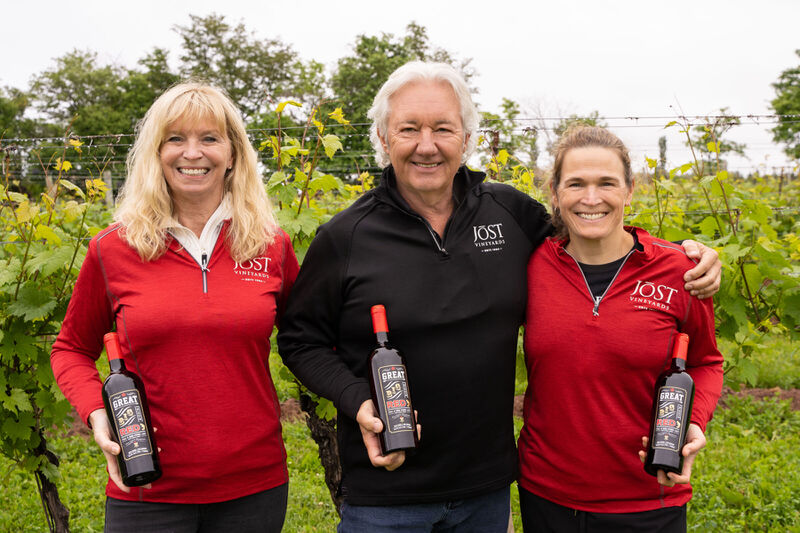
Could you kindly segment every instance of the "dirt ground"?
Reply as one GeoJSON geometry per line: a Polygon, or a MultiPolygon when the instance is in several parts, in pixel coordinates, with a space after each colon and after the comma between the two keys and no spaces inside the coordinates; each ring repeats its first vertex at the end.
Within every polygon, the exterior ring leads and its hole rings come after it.
{"type": "MultiPolygon", "coordinates": [[[[741,396],[750,396],[759,400],[775,396],[785,400],[791,400],[793,409],[800,411],[800,389],[760,388],[751,388],[734,391],[726,387],[723,391],[720,403],[724,408],[726,397],[730,395],[741,396]]],[[[281,404],[281,422],[292,422],[305,419],[297,399],[290,398],[281,404]]],[[[81,435],[88,439],[92,438],[91,431],[78,419],[77,414],[73,411],[72,416],[76,421],[68,431],[66,435],[81,435]]],[[[523,396],[515,396],[514,407],[514,415],[522,417],[523,396]]]]}

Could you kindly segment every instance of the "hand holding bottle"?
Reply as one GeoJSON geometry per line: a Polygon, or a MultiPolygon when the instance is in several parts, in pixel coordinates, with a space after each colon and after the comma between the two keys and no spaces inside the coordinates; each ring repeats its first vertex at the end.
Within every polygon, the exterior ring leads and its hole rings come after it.
{"type": "MultiPolygon", "coordinates": [[[[657,476],[658,482],[662,485],[671,487],[677,484],[682,484],[689,483],[690,481],[693,462],[700,450],[704,448],[707,442],[703,431],[698,425],[691,423],[687,431],[686,443],[681,452],[684,457],[682,472],[680,474],[672,473],[666,473],[662,470],[658,469],[657,476]]],[[[639,457],[643,464],[646,458],[648,446],[648,437],[642,437],[642,442],[643,450],[639,450],[639,457]]]]}
{"type": "MultiPolygon", "coordinates": [[[[356,420],[359,424],[361,431],[365,447],[372,465],[378,467],[383,467],[390,471],[394,470],[401,466],[405,460],[405,451],[398,451],[392,452],[386,455],[382,455],[379,435],[383,430],[383,425],[372,400],[363,401],[356,416],[356,420]]],[[[416,428],[418,439],[421,439],[421,425],[416,423],[416,428]]],[[[418,420],[418,412],[414,410],[415,420],[418,420]]]]}
{"type": "Polygon", "coordinates": [[[111,439],[111,428],[106,413],[104,409],[98,409],[89,414],[89,423],[93,431],[95,441],[102,451],[107,461],[107,468],[110,478],[117,486],[121,490],[127,493],[130,493],[130,488],[123,483],[117,462],[116,456],[120,453],[120,448],[118,444],[111,439]]]}
{"type": "Polygon", "coordinates": [[[390,453],[386,455],[382,454],[379,435],[383,430],[383,425],[375,408],[373,401],[370,399],[363,402],[357,414],[356,419],[361,430],[363,440],[370,460],[373,466],[379,467],[383,467],[390,471],[394,470],[401,466],[405,460],[405,452],[401,450],[390,453]]]}

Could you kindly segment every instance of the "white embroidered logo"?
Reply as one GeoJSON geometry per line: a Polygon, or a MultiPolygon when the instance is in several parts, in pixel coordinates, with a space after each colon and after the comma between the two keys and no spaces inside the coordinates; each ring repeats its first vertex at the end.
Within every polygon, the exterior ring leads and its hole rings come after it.
{"type": "Polygon", "coordinates": [[[475,247],[480,248],[482,252],[492,252],[501,250],[505,242],[502,230],[503,223],[494,223],[485,225],[473,226],[473,234],[474,238],[473,243],[475,247]]]}
{"type": "Polygon", "coordinates": [[[254,281],[263,282],[265,278],[269,278],[268,269],[271,258],[267,257],[256,257],[256,258],[234,263],[234,273],[244,277],[244,281],[254,281]]]}
{"type": "Polygon", "coordinates": [[[643,309],[653,309],[670,310],[671,299],[678,290],[669,286],[648,281],[637,280],[636,286],[630,296],[630,301],[637,305],[636,307],[643,309]]]}

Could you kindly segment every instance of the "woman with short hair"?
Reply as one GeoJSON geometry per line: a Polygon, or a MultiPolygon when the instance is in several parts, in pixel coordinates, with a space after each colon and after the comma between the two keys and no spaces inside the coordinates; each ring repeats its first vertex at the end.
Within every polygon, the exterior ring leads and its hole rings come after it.
{"type": "Polygon", "coordinates": [[[60,333],[53,347],[51,362],[59,386],[91,430],[108,463],[109,481],[106,487],[106,531],[197,531],[279,532],[285,517],[288,475],[279,419],[280,408],[268,365],[270,335],[279,318],[299,267],[289,238],[276,224],[239,110],[221,90],[205,84],[188,82],[173,86],[156,100],[138,126],[136,140],[128,158],[128,174],[112,224],[91,240],[60,333]],[[126,365],[144,381],[164,475],[149,487],[130,488],[123,485],[115,457],[121,449],[112,439],[95,362],[102,350],[103,335],[114,328],[118,332],[126,365]]]}

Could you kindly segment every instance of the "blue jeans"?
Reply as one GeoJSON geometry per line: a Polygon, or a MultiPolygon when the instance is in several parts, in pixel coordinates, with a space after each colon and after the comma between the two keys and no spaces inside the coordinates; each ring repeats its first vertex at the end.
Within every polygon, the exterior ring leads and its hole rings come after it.
{"type": "Polygon", "coordinates": [[[373,533],[392,532],[415,533],[505,533],[508,527],[510,512],[510,491],[508,486],[488,494],[471,498],[434,503],[402,505],[380,506],[349,505],[345,502],[341,507],[341,521],[338,527],[338,533],[373,533]]]}

